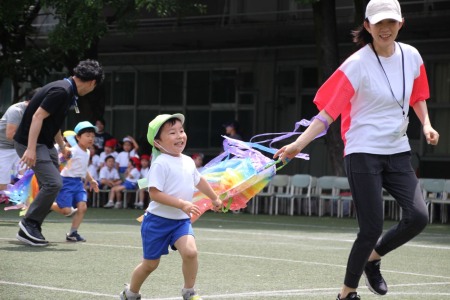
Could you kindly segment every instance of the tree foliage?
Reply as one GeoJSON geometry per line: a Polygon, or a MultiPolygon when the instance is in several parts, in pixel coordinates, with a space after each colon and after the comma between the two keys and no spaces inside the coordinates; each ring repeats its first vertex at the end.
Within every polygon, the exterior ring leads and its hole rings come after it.
{"type": "Polygon", "coordinates": [[[52,70],[60,71],[64,68],[72,70],[80,60],[88,58],[97,58],[98,53],[97,46],[101,38],[105,36],[112,25],[117,29],[130,32],[135,28],[140,10],[154,11],[158,16],[182,16],[188,13],[202,13],[206,7],[193,0],[84,0],[80,1],[68,0],[0,0],[0,83],[5,78],[9,78],[13,81],[14,89],[14,97],[18,98],[17,92],[21,84],[28,82],[35,86],[44,84],[42,79],[52,70]],[[54,20],[54,25],[48,32],[48,40],[44,43],[36,43],[36,37],[39,29],[36,21],[38,17],[54,20]]]}

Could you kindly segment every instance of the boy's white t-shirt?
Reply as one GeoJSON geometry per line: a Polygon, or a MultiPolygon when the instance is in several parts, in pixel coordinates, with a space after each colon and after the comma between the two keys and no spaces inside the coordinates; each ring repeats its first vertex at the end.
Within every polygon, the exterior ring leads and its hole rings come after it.
{"type": "Polygon", "coordinates": [[[133,183],[137,183],[137,182],[140,178],[140,172],[137,168],[133,168],[129,173],[125,180],[133,183]]]}
{"type": "Polygon", "coordinates": [[[116,180],[120,179],[119,173],[118,173],[117,169],[113,167],[114,168],[109,169],[108,166],[104,166],[100,169],[99,178],[100,180],[104,179],[111,180],[116,180]]]}
{"type": "Polygon", "coordinates": [[[99,164],[104,164],[105,162],[106,157],[111,156],[112,156],[116,159],[118,155],[119,154],[115,151],[107,154],[107,153],[103,151],[103,152],[100,153],[99,160],[99,164]]]}
{"type": "Polygon", "coordinates": [[[149,167],[145,168],[141,168],[140,173],[141,174],[140,178],[147,178],[148,173],[150,169],[149,167]]]}
{"type": "Polygon", "coordinates": [[[130,152],[123,151],[119,152],[117,156],[116,157],[116,163],[119,164],[119,167],[127,167],[130,159],[131,157],[135,157],[136,156],[136,152],[133,148],[130,152]]]}
{"type": "MultiPolygon", "coordinates": [[[[197,170],[194,162],[190,157],[183,154],[180,156],[173,156],[163,153],[154,160],[151,165],[150,170],[147,175],[148,187],[153,187],[164,193],[183,200],[192,202],[195,186],[199,183],[201,176],[197,170]]],[[[147,209],[148,212],[161,217],[172,219],[186,219],[190,217],[180,209],[162,204],[156,201],[151,201],[149,206],[147,209]]]]}
{"type": "Polygon", "coordinates": [[[90,153],[88,149],[83,150],[77,145],[71,148],[71,158],[68,160],[66,165],[61,172],[61,176],[68,177],[76,177],[85,178],[87,171],[90,157],[90,153]]]}
{"type": "Polygon", "coordinates": [[[93,179],[97,180],[99,179],[97,167],[92,163],[88,166],[88,171],[92,177],[93,179]]]}

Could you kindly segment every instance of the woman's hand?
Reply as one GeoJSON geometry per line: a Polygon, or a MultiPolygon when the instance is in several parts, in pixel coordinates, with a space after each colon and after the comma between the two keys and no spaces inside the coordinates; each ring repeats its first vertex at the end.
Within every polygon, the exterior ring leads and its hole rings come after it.
{"type": "Polygon", "coordinates": [[[285,163],[290,159],[294,158],[302,149],[297,145],[298,144],[294,142],[280,148],[280,149],[275,153],[273,157],[276,158],[278,157],[285,163]]]}
{"type": "Polygon", "coordinates": [[[439,133],[430,125],[424,125],[423,128],[423,132],[425,136],[427,143],[433,145],[437,145],[438,143],[439,137],[439,133]]]}

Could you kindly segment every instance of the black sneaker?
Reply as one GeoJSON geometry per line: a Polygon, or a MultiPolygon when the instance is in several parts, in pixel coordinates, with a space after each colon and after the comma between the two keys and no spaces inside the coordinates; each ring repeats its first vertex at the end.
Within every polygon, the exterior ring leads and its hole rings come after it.
{"type": "Polygon", "coordinates": [[[28,239],[39,242],[46,242],[48,243],[45,238],[41,233],[41,225],[36,222],[32,220],[28,220],[24,218],[19,222],[19,226],[20,228],[27,237],[28,235],[28,239]]]}
{"type": "Polygon", "coordinates": [[[48,241],[36,241],[27,236],[25,232],[21,229],[20,229],[16,236],[16,237],[19,241],[23,242],[32,246],[46,246],[48,245],[48,241]]]}
{"type": "Polygon", "coordinates": [[[66,240],[70,242],[86,242],[86,239],[79,235],[77,231],[75,231],[70,234],[66,234],[66,240]]]}
{"type": "Polygon", "coordinates": [[[375,261],[367,262],[365,267],[364,270],[364,274],[366,278],[365,282],[370,291],[376,294],[380,295],[384,295],[386,294],[388,290],[387,285],[380,272],[380,266],[381,260],[373,260],[375,261]]]}
{"type": "Polygon", "coordinates": [[[352,292],[348,293],[347,297],[343,298],[340,297],[340,295],[339,293],[336,299],[337,300],[349,300],[353,299],[353,300],[357,299],[361,299],[359,295],[358,296],[356,292],[352,292]]]}

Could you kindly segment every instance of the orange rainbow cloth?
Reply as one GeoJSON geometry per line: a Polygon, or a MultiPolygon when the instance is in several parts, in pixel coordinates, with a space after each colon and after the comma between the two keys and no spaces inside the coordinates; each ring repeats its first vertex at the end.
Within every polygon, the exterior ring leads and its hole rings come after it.
{"type": "MultiPolygon", "coordinates": [[[[248,202],[269,183],[271,179],[282,166],[277,169],[276,164],[282,162],[279,160],[275,161],[267,157],[257,150],[252,148],[252,144],[225,137],[224,142],[224,152],[209,162],[202,171],[201,175],[205,178],[222,201],[224,205],[222,212],[226,212],[229,210],[238,210],[246,207],[248,202]]],[[[204,212],[213,208],[211,200],[205,195],[198,190],[193,196],[192,202],[199,207],[201,214],[191,216],[191,222],[195,222],[204,212]]],[[[142,216],[136,220],[142,222],[142,216]]]]}
{"type": "Polygon", "coordinates": [[[33,170],[29,169],[24,173],[22,178],[13,185],[8,185],[6,190],[0,192],[4,194],[9,197],[9,201],[15,205],[6,207],[5,206],[4,210],[18,209],[22,209],[20,215],[23,215],[29,205],[34,199],[39,190],[39,187],[35,176],[33,170]]]}

